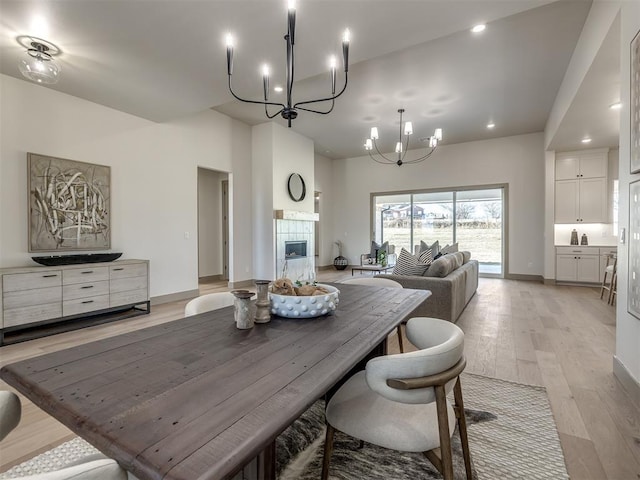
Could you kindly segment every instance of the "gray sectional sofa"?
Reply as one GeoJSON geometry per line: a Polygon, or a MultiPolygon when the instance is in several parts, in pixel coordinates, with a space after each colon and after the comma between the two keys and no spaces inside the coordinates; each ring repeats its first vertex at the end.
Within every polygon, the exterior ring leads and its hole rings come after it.
{"type": "Polygon", "coordinates": [[[477,290],[478,280],[479,264],[477,260],[471,259],[442,278],[437,277],[389,274],[381,274],[376,277],[395,280],[407,288],[430,290],[433,294],[415,311],[413,316],[420,316],[433,317],[456,322],[462,312],[477,290]]]}

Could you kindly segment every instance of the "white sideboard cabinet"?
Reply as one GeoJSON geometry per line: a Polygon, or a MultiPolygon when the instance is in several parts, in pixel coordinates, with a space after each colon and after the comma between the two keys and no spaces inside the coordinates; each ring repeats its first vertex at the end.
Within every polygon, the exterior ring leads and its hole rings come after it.
{"type": "Polygon", "coordinates": [[[607,223],[608,219],[607,198],[607,183],[608,149],[599,149],[574,152],[565,152],[556,154],[555,173],[555,223],[607,223]]]}
{"type": "Polygon", "coordinates": [[[67,265],[51,267],[40,266],[0,269],[1,296],[0,301],[0,345],[28,339],[121,318],[134,314],[150,312],[149,281],[149,262],[145,260],[118,260],[113,262],[67,265]],[[51,324],[59,324],[55,329],[51,324]]]}

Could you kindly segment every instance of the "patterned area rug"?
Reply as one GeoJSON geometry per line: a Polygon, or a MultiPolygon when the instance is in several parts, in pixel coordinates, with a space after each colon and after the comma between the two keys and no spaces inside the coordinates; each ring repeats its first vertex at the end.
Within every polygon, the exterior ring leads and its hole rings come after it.
{"type": "MultiPolygon", "coordinates": [[[[474,468],[474,478],[507,480],[568,479],[559,440],[544,388],[526,385],[469,374],[463,374],[462,385],[468,423],[468,432],[474,468]]],[[[361,450],[357,441],[337,432],[329,477],[333,480],[394,480],[441,479],[440,475],[423,455],[394,452],[366,444],[361,450]]],[[[277,468],[280,480],[317,480],[320,476],[325,431],[322,402],[317,402],[277,439],[277,468]]],[[[76,438],[14,467],[0,476],[0,480],[8,479],[56,470],[85,456],[100,453],[80,438],[76,438]]],[[[454,453],[454,468],[456,479],[465,477],[458,435],[453,437],[454,453]]]]}

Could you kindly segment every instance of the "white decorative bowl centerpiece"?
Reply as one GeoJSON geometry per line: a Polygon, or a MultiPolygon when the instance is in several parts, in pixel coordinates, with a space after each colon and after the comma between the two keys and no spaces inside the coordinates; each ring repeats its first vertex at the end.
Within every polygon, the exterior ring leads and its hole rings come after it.
{"type": "Polygon", "coordinates": [[[336,308],[339,301],[339,290],[335,287],[324,284],[307,285],[300,287],[294,287],[290,281],[284,284],[285,279],[280,279],[273,283],[269,294],[271,314],[289,318],[310,318],[322,316],[333,312],[336,308]]]}

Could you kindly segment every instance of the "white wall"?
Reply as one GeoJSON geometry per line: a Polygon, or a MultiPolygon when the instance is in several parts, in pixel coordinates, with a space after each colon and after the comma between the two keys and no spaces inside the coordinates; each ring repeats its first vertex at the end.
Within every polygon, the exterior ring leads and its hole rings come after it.
{"type": "Polygon", "coordinates": [[[276,279],[275,232],[274,210],[290,210],[314,213],[313,189],[314,185],[314,162],[313,141],[287,128],[273,122],[269,122],[252,127],[252,157],[254,224],[253,238],[255,247],[254,252],[254,278],[276,279]],[[296,203],[288,197],[287,182],[290,173],[299,173],[304,179],[307,191],[305,199],[296,203]]]}
{"type": "Polygon", "coordinates": [[[340,215],[340,209],[335,213],[335,209],[337,205],[334,200],[334,164],[338,162],[316,154],[314,167],[315,175],[315,191],[320,192],[319,207],[319,249],[318,266],[325,266],[333,264],[333,260],[338,254],[335,246],[336,236],[334,232],[334,219],[336,214],[340,215]]]}
{"type": "Polygon", "coordinates": [[[227,175],[214,171],[198,167],[198,272],[199,278],[223,274],[223,240],[222,191],[222,181],[227,179],[227,175]]]}
{"type": "Polygon", "coordinates": [[[509,274],[543,275],[543,244],[545,199],[543,133],[525,135],[451,145],[441,145],[431,158],[419,164],[399,166],[376,164],[368,156],[334,162],[335,236],[344,243],[344,254],[351,264],[359,263],[359,255],[369,250],[371,229],[370,220],[370,193],[472,186],[494,184],[509,184],[509,274]]]}
{"type": "MultiPolygon", "coordinates": [[[[625,228],[629,233],[629,183],[640,179],[640,174],[630,175],[630,111],[628,101],[630,97],[630,62],[629,47],[632,39],[640,29],[640,2],[622,2],[621,19],[621,98],[623,106],[620,112],[620,122],[619,175],[620,179],[619,220],[620,228],[625,228]]],[[[627,312],[628,264],[628,249],[626,244],[618,244],[618,276],[617,295],[616,360],[619,364],[636,382],[636,391],[640,391],[640,321],[627,312]]]]}
{"type": "MultiPolygon", "coordinates": [[[[27,250],[27,182],[26,153],[31,152],[111,166],[112,251],[124,251],[123,258],[150,259],[151,271],[151,297],[197,289],[198,267],[196,238],[197,226],[197,166],[228,172],[235,172],[250,162],[245,145],[250,145],[250,127],[211,110],[166,123],[155,123],[96,104],[7,76],[0,76],[0,196],[2,207],[0,211],[0,267],[33,265],[27,250]],[[190,238],[185,240],[185,232],[190,232],[190,238]]],[[[234,235],[251,236],[251,217],[239,216],[236,220],[234,235]]],[[[251,192],[250,178],[240,174],[233,177],[237,192],[251,192]]],[[[249,272],[245,277],[232,271],[236,281],[251,277],[249,272]]]]}

